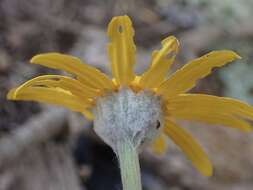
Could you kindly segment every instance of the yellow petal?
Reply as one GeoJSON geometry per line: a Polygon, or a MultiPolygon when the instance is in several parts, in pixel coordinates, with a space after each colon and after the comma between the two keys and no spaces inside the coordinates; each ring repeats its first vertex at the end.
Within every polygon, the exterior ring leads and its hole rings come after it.
{"type": "Polygon", "coordinates": [[[155,153],[161,155],[162,155],[166,152],[167,148],[167,145],[166,140],[163,134],[160,134],[152,143],[151,147],[154,152],[155,153]]]}
{"type": "Polygon", "coordinates": [[[87,86],[97,89],[114,89],[114,85],[112,81],[104,74],[95,68],[86,64],[82,63],[81,60],[75,57],[63,54],[57,53],[47,53],[43,54],[40,54],[35,56],[31,59],[31,63],[37,64],[54,69],[57,69],[65,71],[75,75],[80,82],[87,86]]]}
{"type": "Polygon", "coordinates": [[[211,176],[213,171],[212,166],[212,165],[204,151],[203,151],[201,146],[197,143],[189,133],[182,128],[176,125],[174,122],[167,120],[165,123],[164,131],[167,136],[173,140],[175,144],[179,146],[182,151],[184,152],[188,159],[192,161],[193,165],[197,168],[200,173],[206,176],[211,176]]]}
{"type": "Polygon", "coordinates": [[[136,76],[135,78],[129,86],[135,93],[137,93],[142,90],[143,90],[139,84],[140,79],[141,77],[140,76],[136,76]]]}
{"type": "Polygon", "coordinates": [[[136,48],[133,39],[134,34],[134,30],[132,26],[132,22],[128,16],[119,16],[113,18],[108,27],[108,35],[111,41],[108,45],[108,51],[109,57],[111,61],[112,71],[112,73],[118,84],[123,85],[128,85],[134,80],[135,76],[133,68],[135,63],[136,55],[135,56],[136,48]]]}
{"type": "Polygon", "coordinates": [[[91,105],[91,102],[86,101],[82,100],[75,96],[70,93],[64,91],[56,88],[55,89],[40,87],[26,87],[28,88],[18,89],[18,88],[10,90],[7,96],[8,100],[16,100],[35,101],[58,105],[65,107],[73,111],[81,112],[91,105]],[[15,91],[18,90],[18,92],[15,91]]]}
{"type": "Polygon", "coordinates": [[[175,97],[169,101],[169,105],[167,106],[171,109],[174,109],[182,111],[199,110],[207,110],[237,115],[237,116],[249,119],[249,120],[253,120],[253,107],[245,102],[231,98],[227,97],[220,97],[211,95],[201,94],[179,94],[181,95],[175,97]]]}
{"type": "Polygon", "coordinates": [[[92,121],[93,119],[94,121],[94,116],[93,115],[89,110],[85,109],[82,113],[87,119],[92,121]]]}
{"type": "Polygon", "coordinates": [[[171,114],[173,118],[181,119],[186,120],[192,121],[196,121],[209,124],[217,124],[222,125],[228,127],[236,128],[244,132],[251,132],[252,130],[252,128],[249,123],[241,119],[235,117],[231,115],[224,114],[212,112],[206,113],[202,113],[201,111],[199,112],[192,112],[188,113],[178,112],[174,112],[171,114]]]}
{"type": "Polygon", "coordinates": [[[166,77],[167,74],[170,67],[174,61],[175,58],[179,48],[179,43],[177,39],[173,36],[170,36],[162,41],[162,47],[158,52],[157,50],[153,52],[152,56],[152,60],[150,68],[142,75],[140,82],[140,86],[142,86],[142,88],[154,88],[161,84],[166,77]]]}
{"type": "Polygon", "coordinates": [[[27,87],[35,87],[42,86],[50,88],[55,88],[57,87],[70,92],[76,96],[82,99],[94,98],[100,95],[99,91],[89,87],[90,86],[86,86],[77,80],[74,79],[70,77],[57,75],[44,75],[32,79],[26,82],[22,85],[16,90],[16,93],[20,90],[27,87]]]}
{"type": "Polygon", "coordinates": [[[202,122],[210,124],[219,124],[230,127],[237,128],[243,131],[248,132],[252,131],[252,127],[250,125],[247,121],[243,120],[243,118],[253,120],[253,107],[252,107],[246,103],[234,99],[200,94],[182,94],[170,100],[167,106],[168,111],[171,116],[176,118],[202,122]]]}
{"type": "Polygon", "coordinates": [[[195,86],[198,79],[199,79],[206,77],[209,73],[210,74],[212,69],[215,67],[220,67],[236,59],[236,58],[240,58],[237,54],[232,51],[224,50],[220,51],[214,51],[207,54],[199,58],[192,61],[191,61],[173,74],[170,78],[165,81],[158,87],[157,92],[159,94],[163,95],[166,99],[185,92],[189,90],[195,86]]]}

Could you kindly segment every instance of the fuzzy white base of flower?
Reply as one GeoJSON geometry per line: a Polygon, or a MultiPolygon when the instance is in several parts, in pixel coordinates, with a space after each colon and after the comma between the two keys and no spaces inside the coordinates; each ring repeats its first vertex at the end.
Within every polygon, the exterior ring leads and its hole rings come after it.
{"type": "Polygon", "coordinates": [[[150,141],[158,135],[159,131],[157,127],[157,122],[163,124],[163,118],[160,98],[151,92],[144,91],[137,93],[135,93],[131,90],[127,88],[122,88],[117,92],[109,94],[104,97],[97,98],[96,105],[93,110],[94,118],[94,127],[95,131],[114,151],[119,159],[120,164],[122,181],[124,190],[139,190],[141,189],[138,153],[138,148],[143,142],[150,141]]]}

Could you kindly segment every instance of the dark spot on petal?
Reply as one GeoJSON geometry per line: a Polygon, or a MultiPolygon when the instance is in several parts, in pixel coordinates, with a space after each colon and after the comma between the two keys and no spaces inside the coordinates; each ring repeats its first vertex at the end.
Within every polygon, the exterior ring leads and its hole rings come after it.
{"type": "Polygon", "coordinates": [[[120,24],[118,27],[118,32],[121,33],[123,32],[123,28],[120,24]]]}

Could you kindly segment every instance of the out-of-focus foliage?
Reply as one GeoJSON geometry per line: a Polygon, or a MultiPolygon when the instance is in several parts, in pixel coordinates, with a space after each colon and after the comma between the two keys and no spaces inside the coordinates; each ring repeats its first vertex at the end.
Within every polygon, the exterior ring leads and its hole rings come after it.
{"type": "Polygon", "coordinates": [[[224,95],[240,99],[248,102],[253,105],[253,78],[252,47],[252,43],[253,43],[251,39],[245,40],[232,39],[228,42],[224,42],[223,46],[225,45],[234,49],[239,52],[242,58],[235,63],[227,66],[228,67],[223,68],[219,73],[221,78],[225,85],[224,86],[224,95]]]}
{"type": "MultiPolygon", "coordinates": [[[[210,21],[218,23],[222,25],[228,26],[232,24],[234,24],[241,21],[251,19],[253,15],[253,1],[251,0],[245,0],[241,1],[235,0],[181,0],[177,1],[179,2],[186,7],[192,7],[192,8],[204,13],[204,18],[208,19],[210,21]]],[[[205,21],[205,19],[202,20],[205,21]]]]}

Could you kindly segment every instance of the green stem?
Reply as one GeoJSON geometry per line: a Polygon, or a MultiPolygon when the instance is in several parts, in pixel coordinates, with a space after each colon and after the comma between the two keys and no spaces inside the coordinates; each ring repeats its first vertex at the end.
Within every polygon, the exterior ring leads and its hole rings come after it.
{"type": "Polygon", "coordinates": [[[117,147],[117,152],[120,166],[122,183],[123,185],[123,190],[142,190],[141,180],[140,173],[140,167],[139,162],[138,153],[136,149],[132,144],[131,142],[122,142],[124,143],[119,143],[119,145],[117,147]]]}

